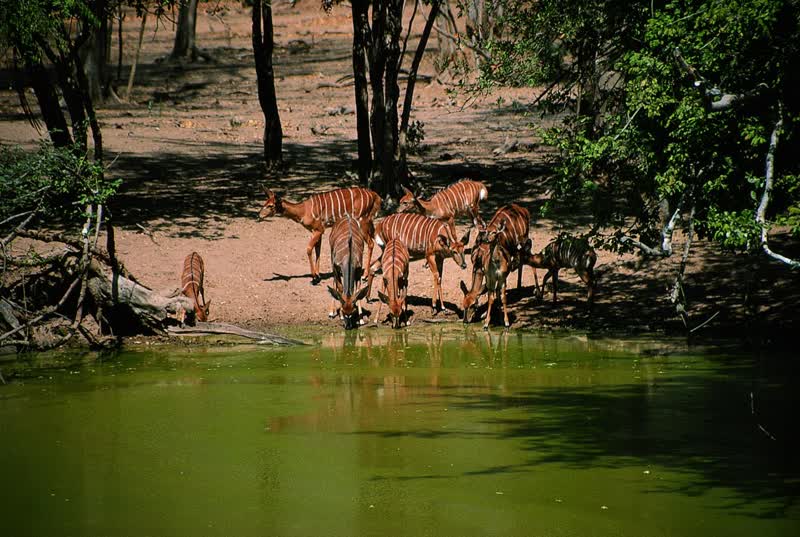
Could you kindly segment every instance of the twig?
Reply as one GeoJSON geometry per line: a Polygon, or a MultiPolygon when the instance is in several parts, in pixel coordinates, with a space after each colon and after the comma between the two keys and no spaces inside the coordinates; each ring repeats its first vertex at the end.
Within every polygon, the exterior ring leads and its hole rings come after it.
{"type": "Polygon", "coordinates": [[[16,219],[30,214],[34,212],[32,209],[31,211],[27,211],[13,215],[0,222],[0,226],[4,225],[9,222],[16,219]]]}
{"type": "Polygon", "coordinates": [[[4,247],[8,244],[18,235],[23,231],[25,227],[33,218],[37,213],[37,211],[34,211],[22,222],[8,235],[1,241],[0,240],[0,244],[4,247]]]}
{"type": "MultiPolygon", "coordinates": [[[[776,437],[770,433],[767,429],[760,424],[761,423],[756,422],[757,427],[769,438],[774,441],[777,441],[776,437]]],[[[757,419],[757,417],[754,406],[754,395],[752,391],[750,392],[751,414],[757,419]]]]}
{"type": "Polygon", "coordinates": [[[154,237],[154,236],[153,232],[142,225],[136,222],[136,226],[140,228],[144,234],[146,234],[151,240],[154,244],[158,244],[154,237]]]}
{"type": "Polygon", "coordinates": [[[691,333],[692,333],[698,330],[710,322],[718,315],[719,315],[720,311],[716,311],[712,316],[702,323],[689,331],[691,333]]]}

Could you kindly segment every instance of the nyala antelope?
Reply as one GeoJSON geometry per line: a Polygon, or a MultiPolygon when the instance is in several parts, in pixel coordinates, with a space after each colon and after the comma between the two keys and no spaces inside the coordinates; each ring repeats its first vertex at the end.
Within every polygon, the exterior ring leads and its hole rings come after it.
{"type": "Polygon", "coordinates": [[[482,227],[484,223],[480,216],[479,207],[480,201],[486,200],[489,192],[483,183],[470,180],[461,180],[436,193],[427,201],[418,197],[408,188],[403,187],[405,193],[399,201],[398,213],[417,213],[448,222],[454,237],[456,233],[454,221],[455,217],[463,215],[468,215],[472,217],[472,225],[468,233],[472,227],[482,227]]]}
{"type": "MultiPolygon", "coordinates": [[[[459,284],[464,295],[462,306],[464,314],[464,322],[471,322],[473,318],[479,296],[487,290],[488,284],[484,285],[484,280],[488,278],[492,256],[489,247],[494,240],[509,257],[506,275],[515,269],[518,269],[517,288],[521,285],[522,262],[524,252],[530,252],[529,225],[530,216],[527,209],[515,204],[511,204],[502,207],[496,211],[488,226],[480,231],[475,245],[472,250],[471,256],[472,262],[472,282],[469,289],[463,281],[459,284]]],[[[487,325],[491,310],[490,307],[487,313],[487,325]]],[[[504,292],[502,299],[506,300],[504,292]]],[[[501,255],[498,250],[497,256],[501,255]]],[[[503,284],[505,288],[505,279],[503,284]]]]}
{"type": "MultiPolygon", "coordinates": [[[[195,252],[191,252],[184,260],[182,276],[181,275],[182,294],[190,298],[194,303],[194,321],[207,322],[209,314],[209,308],[211,301],[206,301],[204,294],[204,262],[200,255],[195,252]]],[[[182,307],[178,312],[178,320],[182,325],[185,322],[187,313],[182,307]]]]}
{"type": "Polygon", "coordinates": [[[378,291],[380,302],[375,323],[380,322],[380,314],[383,303],[387,304],[389,309],[389,317],[393,328],[400,328],[403,322],[407,324],[407,301],[409,258],[408,250],[401,240],[394,238],[385,243],[380,261],[382,273],[383,292],[378,291]]]}
{"type": "Polygon", "coordinates": [[[594,267],[597,257],[587,240],[566,235],[562,235],[550,243],[539,254],[529,254],[526,263],[535,268],[543,268],[548,270],[542,282],[541,288],[538,292],[539,298],[543,298],[545,282],[552,276],[553,280],[553,303],[557,302],[558,271],[563,268],[573,268],[581,279],[588,287],[587,295],[589,308],[593,303],[596,280],[594,272],[594,267]]]}
{"type": "Polygon", "coordinates": [[[365,242],[367,238],[362,231],[361,224],[354,218],[349,215],[344,215],[333,227],[329,238],[334,282],[334,287],[328,286],[328,290],[334,300],[329,316],[333,318],[339,315],[346,330],[357,327],[361,320],[361,306],[357,303],[368,295],[369,286],[358,289],[363,271],[362,261],[365,242]]]}
{"type": "Polygon", "coordinates": [[[321,240],[326,228],[332,226],[345,215],[358,219],[364,235],[367,239],[368,263],[371,258],[374,243],[373,238],[373,220],[381,206],[381,198],[375,191],[358,187],[339,189],[314,195],[299,203],[289,202],[271,190],[264,189],[267,198],[258,216],[262,219],[276,215],[288,218],[299,223],[313,233],[307,247],[307,252],[313,284],[318,284],[320,280],[319,269],[320,262],[321,240]],[[316,263],[312,258],[312,252],[316,253],[316,263]]]}
{"type": "Polygon", "coordinates": [[[407,248],[412,259],[425,258],[432,274],[433,284],[432,309],[437,313],[437,301],[444,310],[444,304],[441,287],[441,280],[443,268],[443,262],[446,257],[451,257],[462,269],[466,268],[463,242],[458,240],[447,223],[418,214],[393,214],[376,223],[376,230],[375,239],[382,248],[392,239],[396,238],[403,242],[407,248]]]}

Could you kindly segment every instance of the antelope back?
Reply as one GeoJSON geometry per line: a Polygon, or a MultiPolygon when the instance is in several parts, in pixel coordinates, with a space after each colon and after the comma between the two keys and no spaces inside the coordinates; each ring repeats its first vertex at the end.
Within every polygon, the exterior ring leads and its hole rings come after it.
{"type": "Polygon", "coordinates": [[[371,220],[379,210],[381,205],[380,196],[372,190],[358,187],[338,189],[323,193],[314,195],[307,199],[305,203],[313,218],[320,221],[326,226],[334,225],[339,220],[348,215],[353,217],[371,220]]]}
{"type": "MultiPolygon", "coordinates": [[[[509,204],[497,210],[483,233],[494,231],[500,228],[501,224],[505,222],[505,229],[499,232],[497,237],[500,244],[509,252],[513,254],[523,247],[528,238],[529,232],[530,212],[522,206],[515,204],[509,204]]],[[[478,242],[480,242],[480,236],[478,242]]]]}
{"type": "Polygon", "coordinates": [[[204,277],[204,263],[202,258],[197,252],[192,252],[184,259],[183,270],[181,279],[182,289],[182,294],[190,298],[194,301],[194,307],[197,321],[207,321],[207,305],[205,304],[203,283],[204,277]]]}
{"type": "Polygon", "coordinates": [[[342,296],[350,296],[354,293],[356,284],[361,277],[363,252],[366,238],[361,230],[360,223],[356,218],[346,215],[335,223],[329,237],[334,274],[341,274],[343,289],[342,296]]]}
{"type": "Polygon", "coordinates": [[[542,254],[546,264],[556,268],[573,268],[584,271],[593,269],[596,259],[596,253],[585,239],[565,235],[559,237],[547,245],[544,249],[542,254]]]}
{"type": "Polygon", "coordinates": [[[439,235],[444,235],[452,244],[458,240],[453,236],[447,224],[439,220],[427,217],[423,215],[411,213],[391,214],[382,220],[376,235],[380,244],[386,245],[391,239],[399,239],[411,254],[421,255],[431,248],[439,235]]]}
{"type": "Polygon", "coordinates": [[[387,286],[390,303],[399,299],[401,288],[406,288],[407,284],[409,261],[409,254],[408,250],[401,240],[395,238],[387,242],[382,254],[381,265],[384,279],[387,286]]]}
{"type": "Polygon", "coordinates": [[[438,214],[438,218],[450,218],[460,214],[469,212],[470,208],[482,200],[486,199],[488,195],[488,191],[483,183],[470,180],[461,180],[436,193],[430,200],[438,214]]]}

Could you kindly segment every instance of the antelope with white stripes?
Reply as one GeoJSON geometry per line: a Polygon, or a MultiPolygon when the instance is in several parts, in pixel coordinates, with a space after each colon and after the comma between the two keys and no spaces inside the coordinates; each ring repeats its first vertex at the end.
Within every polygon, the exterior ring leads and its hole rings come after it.
{"type": "MultiPolygon", "coordinates": [[[[194,304],[194,321],[204,322],[208,321],[210,301],[206,301],[204,295],[204,262],[200,255],[195,252],[191,252],[184,260],[182,276],[181,275],[182,294],[193,300],[194,304]]],[[[182,325],[185,322],[187,311],[182,308],[178,312],[178,320],[182,325]]]]}
{"type": "Polygon", "coordinates": [[[383,292],[378,291],[380,302],[376,318],[376,323],[380,321],[380,314],[383,302],[389,306],[389,316],[393,328],[400,328],[402,323],[407,321],[407,293],[408,287],[409,253],[404,243],[399,239],[393,238],[385,244],[380,260],[383,284],[383,292]]]}
{"type": "MultiPolygon", "coordinates": [[[[487,227],[479,232],[476,243],[472,250],[472,283],[469,289],[462,280],[460,287],[464,295],[462,307],[464,314],[464,323],[472,322],[479,296],[488,289],[497,291],[495,283],[497,279],[496,274],[492,275],[493,280],[491,287],[488,283],[493,255],[490,247],[493,240],[502,248],[495,253],[496,272],[504,252],[509,256],[506,276],[516,268],[518,270],[517,287],[521,286],[522,267],[523,255],[530,251],[529,226],[530,215],[528,210],[516,204],[509,204],[498,209],[487,227]]],[[[491,312],[491,305],[486,315],[487,323],[491,312]]],[[[505,290],[505,276],[502,283],[505,290]]],[[[504,291],[501,298],[505,301],[504,291]]]]}
{"type": "Polygon", "coordinates": [[[403,213],[420,213],[430,217],[450,222],[452,232],[455,236],[454,218],[465,214],[472,217],[472,227],[485,226],[480,216],[479,207],[480,201],[488,199],[488,191],[483,183],[466,179],[457,182],[438,192],[427,201],[418,197],[410,190],[404,187],[405,195],[400,198],[398,212],[403,213]]]}
{"type": "Polygon", "coordinates": [[[339,189],[311,196],[302,202],[295,203],[285,200],[271,190],[265,190],[267,198],[259,214],[259,218],[264,219],[275,215],[285,217],[299,223],[313,233],[306,249],[312,277],[312,284],[316,285],[320,282],[319,268],[320,262],[321,240],[325,230],[346,214],[358,219],[363,233],[367,238],[368,261],[370,260],[374,244],[373,237],[373,220],[381,206],[381,198],[375,191],[358,187],[339,189]],[[316,254],[316,263],[311,257],[314,250],[316,254]]]}
{"type": "Polygon", "coordinates": [[[594,272],[594,267],[597,257],[587,240],[567,235],[561,235],[550,243],[539,254],[529,254],[526,263],[535,268],[544,268],[548,270],[543,280],[541,288],[538,292],[540,299],[543,295],[546,282],[552,275],[553,281],[553,303],[557,302],[558,271],[562,268],[573,268],[581,279],[588,287],[588,303],[590,308],[593,304],[596,279],[594,272]]]}
{"type": "Polygon", "coordinates": [[[396,238],[402,241],[406,246],[412,259],[425,258],[432,273],[433,284],[432,308],[435,314],[437,310],[437,301],[444,307],[441,285],[444,257],[451,257],[462,269],[466,267],[464,256],[464,244],[456,238],[448,223],[418,214],[393,214],[375,224],[376,230],[375,239],[382,248],[392,239],[396,238]]]}
{"type": "Polygon", "coordinates": [[[363,272],[362,260],[364,251],[364,246],[368,238],[363,232],[361,225],[357,220],[349,215],[345,215],[334,224],[329,237],[334,283],[334,287],[328,286],[329,293],[335,299],[328,317],[335,318],[337,314],[341,317],[345,329],[351,329],[357,327],[361,318],[361,308],[358,302],[367,296],[369,289],[368,285],[358,290],[363,272]]]}

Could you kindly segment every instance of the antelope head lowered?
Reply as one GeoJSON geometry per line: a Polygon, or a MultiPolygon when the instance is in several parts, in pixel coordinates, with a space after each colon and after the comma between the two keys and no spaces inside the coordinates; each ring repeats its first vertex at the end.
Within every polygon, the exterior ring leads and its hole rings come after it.
{"type": "Polygon", "coordinates": [[[361,309],[358,302],[366,297],[370,291],[368,285],[358,289],[363,271],[362,263],[363,251],[366,238],[362,232],[358,220],[348,215],[336,222],[329,237],[334,280],[334,287],[328,286],[329,292],[335,301],[329,314],[331,318],[335,317],[337,308],[345,329],[349,330],[357,327],[361,320],[361,309]]]}

